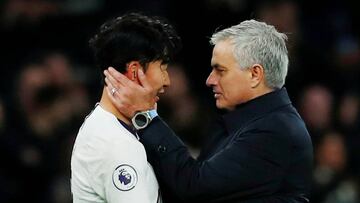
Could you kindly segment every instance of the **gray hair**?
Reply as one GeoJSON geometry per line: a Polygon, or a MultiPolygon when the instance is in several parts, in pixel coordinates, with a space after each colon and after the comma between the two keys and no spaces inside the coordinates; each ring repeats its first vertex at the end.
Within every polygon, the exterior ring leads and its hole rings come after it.
{"type": "Polygon", "coordinates": [[[224,29],[213,34],[210,41],[213,46],[222,41],[230,39],[234,46],[233,54],[242,69],[248,68],[255,64],[259,64],[264,67],[265,77],[265,83],[268,87],[276,89],[280,88],[284,85],[288,67],[288,53],[285,41],[288,37],[284,34],[277,31],[274,27],[263,22],[259,22],[255,20],[248,20],[240,23],[240,24],[224,29]]]}

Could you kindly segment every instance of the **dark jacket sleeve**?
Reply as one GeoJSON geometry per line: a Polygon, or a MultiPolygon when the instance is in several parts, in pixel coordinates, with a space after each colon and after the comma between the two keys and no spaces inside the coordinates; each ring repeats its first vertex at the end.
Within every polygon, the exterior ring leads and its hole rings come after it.
{"type": "Polygon", "coordinates": [[[273,194],[277,189],[282,179],[288,160],[289,149],[283,146],[288,146],[283,139],[274,138],[270,132],[256,130],[256,128],[251,129],[234,137],[231,143],[210,157],[206,159],[199,161],[191,157],[186,147],[161,118],[156,118],[152,122],[144,131],[140,132],[141,141],[144,145],[146,149],[149,162],[152,164],[158,178],[174,191],[175,191],[180,198],[191,200],[212,200],[221,199],[226,196],[230,197],[234,195],[238,197],[251,198],[256,197],[260,194],[265,196],[273,194]]]}

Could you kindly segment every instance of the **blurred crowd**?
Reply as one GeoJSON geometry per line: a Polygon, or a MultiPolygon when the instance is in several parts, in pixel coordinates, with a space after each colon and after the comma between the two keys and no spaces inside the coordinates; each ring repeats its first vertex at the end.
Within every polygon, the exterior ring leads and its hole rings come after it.
{"type": "Polygon", "coordinates": [[[70,183],[70,159],[72,146],[78,130],[86,116],[91,110],[100,97],[101,83],[100,71],[95,68],[91,53],[87,43],[98,27],[106,20],[129,11],[142,11],[147,14],[164,16],[174,24],[183,40],[184,48],[176,60],[169,68],[172,85],[163,96],[158,105],[160,114],[191,149],[192,154],[196,158],[206,136],[208,128],[219,113],[224,113],[216,110],[210,89],[205,86],[205,80],[210,71],[211,47],[208,42],[211,35],[216,29],[226,27],[238,23],[243,20],[253,18],[272,24],[280,31],[288,34],[288,43],[290,63],[286,86],[293,101],[306,123],[314,143],[314,161],[312,203],[353,203],[360,202],[360,97],[359,93],[360,83],[360,28],[357,26],[360,20],[355,1],[337,0],[310,2],[283,0],[202,0],[194,1],[172,0],[134,0],[130,1],[100,0],[1,0],[0,5],[0,41],[1,45],[0,94],[0,202],[43,202],[66,203],[71,202],[70,183]]]}

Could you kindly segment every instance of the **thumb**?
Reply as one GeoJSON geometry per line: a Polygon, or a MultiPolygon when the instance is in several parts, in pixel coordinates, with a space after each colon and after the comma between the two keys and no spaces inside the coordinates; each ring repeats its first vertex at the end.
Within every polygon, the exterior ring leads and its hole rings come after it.
{"type": "Polygon", "coordinates": [[[145,88],[150,86],[150,85],[142,69],[140,69],[138,70],[138,74],[140,85],[141,85],[145,88]]]}

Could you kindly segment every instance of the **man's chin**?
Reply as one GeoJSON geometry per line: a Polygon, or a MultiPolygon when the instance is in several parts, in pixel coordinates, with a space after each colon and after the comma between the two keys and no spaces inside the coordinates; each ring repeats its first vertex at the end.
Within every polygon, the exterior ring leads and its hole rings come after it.
{"type": "Polygon", "coordinates": [[[223,110],[228,111],[234,110],[234,108],[230,107],[229,106],[224,104],[225,103],[221,103],[221,102],[217,100],[216,102],[216,106],[219,110],[223,110]]]}
{"type": "Polygon", "coordinates": [[[219,109],[223,109],[221,110],[226,109],[224,105],[219,101],[217,99],[216,103],[216,107],[219,109]]]}

